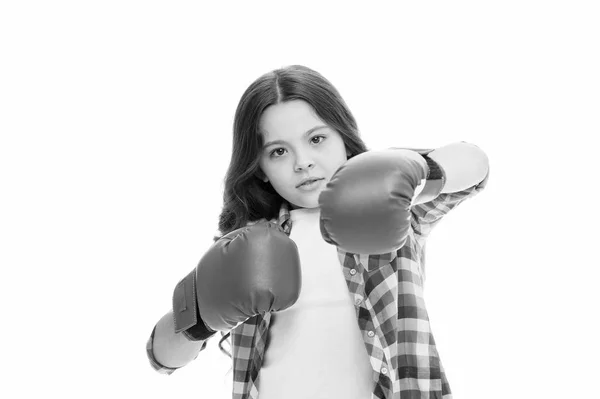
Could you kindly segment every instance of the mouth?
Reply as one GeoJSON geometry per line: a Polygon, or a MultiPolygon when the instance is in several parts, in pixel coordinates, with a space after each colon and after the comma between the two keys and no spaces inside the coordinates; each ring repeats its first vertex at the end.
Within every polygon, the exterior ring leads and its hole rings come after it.
{"type": "Polygon", "coordinates": [[[305,186],[308,186],[313,183],[324,179],[322,178],[313,178],[315,179],[310,179],[296,186],[297,188],[305,186]]]}

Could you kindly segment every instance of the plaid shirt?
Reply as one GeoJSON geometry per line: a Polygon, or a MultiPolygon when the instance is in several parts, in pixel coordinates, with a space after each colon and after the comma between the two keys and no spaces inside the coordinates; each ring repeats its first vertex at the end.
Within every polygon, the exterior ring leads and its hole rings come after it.
{"type": "MultiPolygon", "coordinates": [[[[374,389],[370,399],[452,399],[451,391],[433,337],[423,296],[423,285],[425,277],[425,247],[426,239],[433,228],[446,214],[467,199],[484,189],[490,173],[481,183],[460,192],[443,194],[429,202],[412,206],[411,214],[411,226],[406,244],[395,252],[377,255],[347,253],[338,248],[338,256],[348,288],[354,299],[358,326],[361,331],[373,370],[374,389]],[[370,331],[376,332],[374,336],[369,335],[370,331]]],[[[233,399],[258,399],[259,374],[264,356],[272,313],[252,317],[231,331],[233,363],[233,399]]],[[[283,202],[277,221],[288,235],[292,229],[288,204],[283,202]]],[[[170,374],[175,370],[161,366],[152,356],[152,335],[148,341],[147,352],[152,366],[159,372],[170,374]]]]}

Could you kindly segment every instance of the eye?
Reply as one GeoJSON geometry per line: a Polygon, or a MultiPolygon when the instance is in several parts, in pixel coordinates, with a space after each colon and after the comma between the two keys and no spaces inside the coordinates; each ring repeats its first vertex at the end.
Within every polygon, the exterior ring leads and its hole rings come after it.
{"type": "MultiPolygon", "coordinates": [[[[282,148],[278,148],[274,150],[270,153],[271,158],[272,157],[273,157],[275,153],[281,150],[285,150],[282,148]]],[[[284,154],[280,154],[278,155],[282,155],[284,154]]]]}
{"type": "MultiPolygon", "coordinates": [[[[315,144],[319,144],[326,138],[326,136],[322,135],[316,135],[312,137],[311,137],[310,141],[315,144]],[[314,139],[319,139],[317,138],[324,139],[317,142],[315,142],[314,139]]],[[[283,151],[286,149],[279,147],[281,148],[277,148],[270,152],[270,156],[271,158],[275,157],[276,158],[283,155],[283,153],[279,153],[278,151],[283,151]]]]}
{"type": "MultiPolygon", "coordinates": [[[[315,135],[317,136],[313,136],[311,139],[311,141],[315,139],[316,138],[320,138],[325,139],[325,136],[321,135],[315,135]]],[[[321,141],[323,140],[319,141],[320,142],[315,144],[320,144],[318,143],[323,142],[321,141]]]]}

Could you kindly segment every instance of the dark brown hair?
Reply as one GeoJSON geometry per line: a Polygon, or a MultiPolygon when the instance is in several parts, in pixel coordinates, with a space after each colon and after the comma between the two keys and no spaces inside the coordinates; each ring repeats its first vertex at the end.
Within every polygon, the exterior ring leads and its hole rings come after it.
{"type": "MultiPolygon", "coordinates": [[[[259,165],[260,152],[263,145],[263,137],[259,130],[260,118],[268,106],[292,100],[302,100],[308,103],[322,121],[341,135],[349,158],[369,150],[360,137],[356,121],[345,102],[335,87],[318,72],[301,65],[293,65],[271,71],[261,76],[248,87],[240,99],[235,115],[233,127],[233,145],[230,163],[224,179],[224,188],[223,207],[219,219],[219,232],[223,235],[242,227],[246,226],[248,222],[264,218],[269,220],[277,217],[284,199],[274,190],[270,183],[262,180],[263,175],[259,165]]],[[[219,348],[230,357],[220,344],[230,336],[228,332],[219,343],[219,348]]],[[[216,242],[221,237],[213,237],[216,242]]]]}

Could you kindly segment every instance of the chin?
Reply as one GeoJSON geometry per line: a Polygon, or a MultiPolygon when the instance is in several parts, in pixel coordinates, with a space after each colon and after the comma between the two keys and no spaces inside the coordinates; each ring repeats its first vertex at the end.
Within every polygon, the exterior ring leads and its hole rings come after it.
{"type": "Polygon", "coordinates": [[[307,209],[311,209],[318,208],[319,206],[318,201],[310,202],[305,202],[298,204],[288,201],[290,205],[291,210],[300,208],[307,209]]]}
{"type": "Polygon", "coordinates": [[[318,199],[323,189],[320,190],[302,195],[290,195],[288,199],[282,196],[290,205],[290,209],[303,208],[319,208],[319,203],[318,199]]]}

